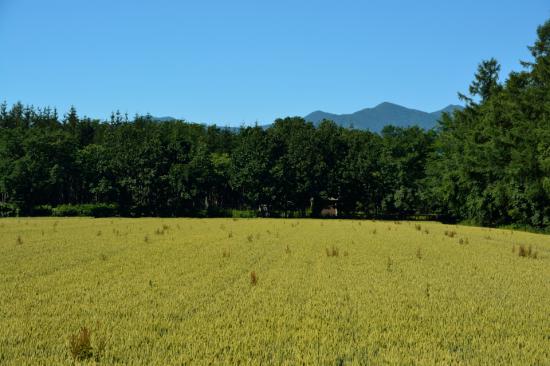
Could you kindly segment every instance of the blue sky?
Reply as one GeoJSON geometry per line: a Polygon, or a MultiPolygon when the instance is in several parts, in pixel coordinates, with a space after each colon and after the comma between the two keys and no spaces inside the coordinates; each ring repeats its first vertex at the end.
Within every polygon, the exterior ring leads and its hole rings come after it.
{"type": "Polygon", "coordinates": [[[180,117],[192,121],[232,125],[270,122],[277,117],[306,114],[319,109],[335,113],[351,112],[386,101],[432,112],[457,101],[456,91],[466,91],[479,61],[493,56],[501,62],[504,75],[519,68],[518,60],[530,58],[526,46],[534,41],[536,27],[550,17],[549,0],[379,1],[137,1],[71,0],[55,1],[0,0],[0,99],[12,103],[19,100],[26,104],[57,106],[62,113],[73,103],[81,115],[105,118],[113,111],[180,117]]]}

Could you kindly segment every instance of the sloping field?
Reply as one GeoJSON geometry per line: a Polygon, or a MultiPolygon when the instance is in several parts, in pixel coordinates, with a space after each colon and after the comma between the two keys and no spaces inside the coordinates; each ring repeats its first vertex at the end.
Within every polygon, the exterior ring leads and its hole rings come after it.
{"type": "Polygon", "coordinates": [[[320,220],[219,219],[35,219],[0,219],[0,364],[13,365],[40,364],[70,364],[75,357],[80,363],[169,365],[190,364],[360,365],[369,364],[550,364],[550,237],[528,233],[427,223],[320,220]]]}

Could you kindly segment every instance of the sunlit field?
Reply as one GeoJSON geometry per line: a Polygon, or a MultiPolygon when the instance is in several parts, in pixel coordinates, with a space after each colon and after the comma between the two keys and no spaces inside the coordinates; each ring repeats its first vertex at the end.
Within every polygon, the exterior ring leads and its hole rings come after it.
{"type": "Polygon", "coordinates": [[[170,365],[191,364],[357,365],[376,364],[550,364],[550,236],[504,230],[442,225],[437,223],[326,220],[242,219],[147,219],[17,218],[0,220],[0,364],[13,365],[40,364],[49,365],[77,363],[170,365]]]}

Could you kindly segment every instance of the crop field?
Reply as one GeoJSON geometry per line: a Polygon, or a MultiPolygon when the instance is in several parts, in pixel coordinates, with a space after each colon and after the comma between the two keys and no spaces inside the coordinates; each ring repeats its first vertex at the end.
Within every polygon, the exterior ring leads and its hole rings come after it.
{"type": "Polygon", "coordinates": [[[0,220],[0,361],[1,365],[118,364],[177,365],[260,365],[479,364],[550,365],[550,237],[530,233],[429,223],[368,221],[265,219],[154,219],[15,218],[0,220]]]}

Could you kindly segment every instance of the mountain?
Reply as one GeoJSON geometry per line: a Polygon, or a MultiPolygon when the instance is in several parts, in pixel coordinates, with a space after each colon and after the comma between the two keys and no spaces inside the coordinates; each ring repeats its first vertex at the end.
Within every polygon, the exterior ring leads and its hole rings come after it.
{"type": "Polygon", "coordinates": [[[344,127],[348,127],[352,126],[357,129],[368,130],[375,132],[380,132],[385,125],[391,125],[404,127],[408,126],[417,125],[425,129],[430,129],[436,126],[438,120],[444,112],[449,113],[457,109],[462,109],[463,107],[456,105],[450,105],[440,110],[431,113],[408,108],[388,102],[384,102],[372,108],[366,108],[350,114],[334,114],[321,111],[314,111],[303,118],[318,125],[323,119],[329,119],[344,127]]]}
{"type": "Polygon", "coordinates": [[[153,121],[162,122],[167,122],[174,121],[177,119],[175,118],[170,116],[158,117],[154,117],[154,116],[152,117],[153,121]]]}
{"type": "MultiPolygon", "coordinates": [[[[430,129],[436,126],[438,120],[443,113],[451,113],[457,109],[463,109],[463,107],[456,105],[450,105],[440,110],[431,113],[404,107],[393,103],[385,102],[371,108],[366,108],[350,114],[336,114],[319,111],[313,112],[304,117],[305,120],[312,122],[317,125],[324,119],[329,119],[344,127],[352,127],[363,130],[370,130],[374,132],[380,132],[384,126],[389,125],[399,126],[403,127],[415,125],[425,129],[430,129]]],[[[169,116],[159,117],[152,116],[152,120],[159,122],[167,122],[176,120],[177,119],[169,116]]],[[[221,128],[227,128],[234,132],[238,131],[241,127],[229,127],[217,126],[221,128]]],[[[265,129],[270,127],[271,124],[259,126],[265,129]]]]}

